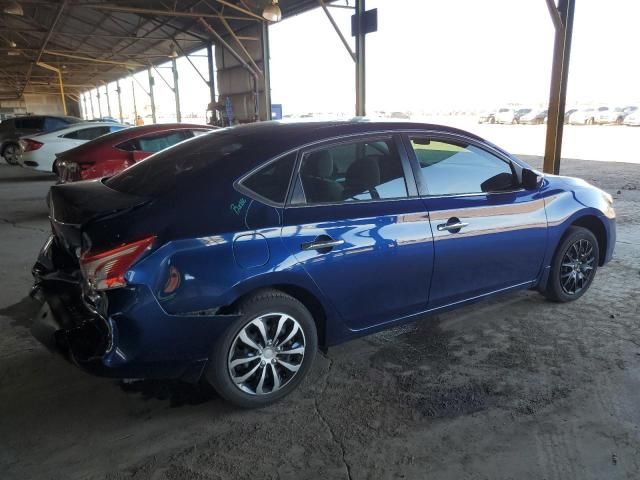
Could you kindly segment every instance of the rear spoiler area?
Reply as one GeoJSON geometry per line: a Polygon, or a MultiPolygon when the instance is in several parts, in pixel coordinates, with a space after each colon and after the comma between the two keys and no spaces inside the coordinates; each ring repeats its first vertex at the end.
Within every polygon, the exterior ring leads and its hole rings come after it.
{"type": "Polygon", "coordinates": [[[106,217],[147,203],[150,199],[116,191],[105,185],[102,180],[86,181],[55,185],[51,187],[48,197],[49,215],[54,235],[67,251],[72,252],[82,245],[82,227],[93,220],[106,217]]]}

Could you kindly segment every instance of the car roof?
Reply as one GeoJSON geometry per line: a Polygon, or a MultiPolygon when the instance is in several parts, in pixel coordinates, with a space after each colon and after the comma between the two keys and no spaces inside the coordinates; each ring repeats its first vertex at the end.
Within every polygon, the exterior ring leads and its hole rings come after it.
{"type": "Polygon", "coordinates": [[[387,119],[383,120],[363,118],[359,117],[345,120],[311,121],[268,121],[230,127],[222,130],[233,130],[239,135],[254,135],[259,136],[272,134],[280,139],[290,139],[291,148],[305,143],[347,135],[373,133],[387,131],[391,132],[396,131],[426,130],[444,133],[463,135],[480,140],[484,140],[472,133],[449,126],[411,121],[387,119]]]}
{"type": "Polygon", "coordinates": [[[120,124],[113,122],[82,122],[78,123],[75,123],[68,126],[36,134],[24,136],[27,138],[30,137],[37,137],[41,138],[49,135],[53,136],[57,136],[72,132],[89,128],[93,128],[103,126],[118,126],[122,124],[120,124]]]}

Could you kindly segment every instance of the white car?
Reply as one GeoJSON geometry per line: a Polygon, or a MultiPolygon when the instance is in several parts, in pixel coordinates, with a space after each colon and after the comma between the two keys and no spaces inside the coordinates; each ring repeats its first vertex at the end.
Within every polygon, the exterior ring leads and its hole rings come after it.
{"type": "Polygon", "coordinates": [[[126,128],[128,126],[111,122],[86,122],[40,134],[21,137],[19,142],[22,150],[18,160],[21,165],[40,171],[55,173],[54,164],[57,154],[73,148],[105,134],[126,128]]]}
{"type": "Polygon", "coordinates": [[[624,125],[631,126],[640,126],[640,109],[636,109],[636,110],[626,116],[623,121],[624,125]]]}
{"type": "Polygon", "coordinates": [[[495,119],[496,123],[506,124],[510,124],[514,122],[515,114],[515,110],[511,108],[506,108],[502,107],[504,108],[499,108],[495,115],[495,119]]]}
{"type": "Polygon", "coordinates": [[[570,115],[569,120],[569,124],[578,125],[593,125],[599,120],[599,116],[603,113],[609,110],[609,107],[603,106],[598,107],[592,107],[579,109],[570,115]]]}

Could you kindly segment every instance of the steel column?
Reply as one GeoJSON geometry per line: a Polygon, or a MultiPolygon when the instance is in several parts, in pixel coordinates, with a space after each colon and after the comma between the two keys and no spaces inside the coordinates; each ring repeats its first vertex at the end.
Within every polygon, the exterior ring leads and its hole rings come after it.
{"type": "Polygon", "coordinates": [[[149,68],[148,71],[149,90],[149,94],[151,106],[152,120],[154,124],[157,123],[155,104],[154,93],[154,88],[153,90],[154,82],[154,77],[153,77],[151,68],[149,68]]]}
{"type": "Polygon", "coordinates": [[[178,83],[178,76],[177,63],[175,57],[172,60],[173,84],[173,88],[175,100],[176,114],[176,118],[177,122],[182,122],[180,103],[180,99],[178,83]]]}
{"type": "Polygon", "coordinates": [[[108,116],[110,117],[112,116],[110,102],[107,84],[104,81],[103,83],[105,90],[105,95],[107,103],[107,108],[108,116]]]}
{"type": "Polygon", "coordinates": [[[89,101],[91,109],[91,118],[93,119],[95,118],[95,114],[93,102],[93,97],[91,93],[91,91],[89,91],[89,101]]]}
{"type": "Polygon", "coordinates": [[[365,35],[363,22],[363,18],[365,11],[365,0],[355,0],[355,11],[357,26],[357,30],[355,38],[356,42],[355,54],[356,68],[356,116],[366,116],[366,84],[365,51],[365,35]]]}
{"type": "Polygon", "coordinates": [[[97,84],[95,90],[96,90],[96,94],[98,107],[99,118],[101,119],[103,115],[102,114],[101,104],[100,99],[101,96],[99,91],[99,87],[97,84]]]}
{"type": "Polygon", "coordinates": [[[131,76],[132,94],[133,99],[134,117],[134,125],[137,125],[137,120],[138,114],[136,98],[135,91],[135,80],[132,74],[131,76]]]}
{"type": "Polygon", "coordinates": [[[122,108],[121,95],[120,79],[116,80],[116,88],[118,103],[119,118],[121,123],[124,123],[122,108]]]}
{"type": "Polygon", "coordinates": [[[263,79],[263,90],[265,114],[264,116],[265,120],[271,120],[272,118],[271,100],[270,77],[270,54],[269,39],[268,22],[262,22],[262,32],[261,36],[262,44],[263,69],[262,67],[263,79]]]}
{"type": "Polygon", "coordinates": [[[84,118],[85,120],[88,119],[89,113],[87,108],[86,93],[85,91],[82,96],[84,107],[84,118]]]}
{"type": "Polygon", "coordinates": [[[547,0],[555,30],[554,48],[549,101],[545,151],[543,171],[547,173],[558,174],[560,169],[561,153],[563,131],[566,101],[566,96],[575,4],[575,0],[558,0],[557,10],[552,0],[547,0]]]}
{"type": "Polygon", "coordinates": [[[215,92],[214,60],[213,53],[213,45],[210,41],[207,45],[208,72],[208,76],[209,80],[208,83],[210,95],[210,101],[212,108],[212,121],[214,124],[217,120],[217,112],[215,108],[216,103],[215,92]]]}

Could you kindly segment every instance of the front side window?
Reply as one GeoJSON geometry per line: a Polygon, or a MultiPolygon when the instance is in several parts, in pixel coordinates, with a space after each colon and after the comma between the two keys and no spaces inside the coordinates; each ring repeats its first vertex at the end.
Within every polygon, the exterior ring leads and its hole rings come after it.
{"type": "Polygon", "coordinates": [[[272,202],[279,204],[284,204],[295,163],[296,158],[296,154],[292,153],[267,164],[253,173],[241,182],[242,186],[260,196],[272,202]]]}
{"type": "Polygon", "coordinates": [[[353,142],[329,147],[307,153],[302,158],[299,178],[305,198],[295,201],[309,204],[346,202],[401,198],[408,196],[402,164],[393,140],[389,138],[382,140],[353,142]]]}
{"type": "Polygon", "coordinates": [[[16,129],[35,130],[42,130],[44,122],[44,118],[40,117],[26,117],[16,121],[16,129]]]}
{"type": "Polygon", "coordinates": [[[505,191],[511,190],[517,187],[517,180],[509,163],[482,149],[466,142],[452,142],[438,141],[427,138],[419,138],[413,137],[411,142],[419,164],[430,195],[448,195],[482,193],[505,191]]]}

